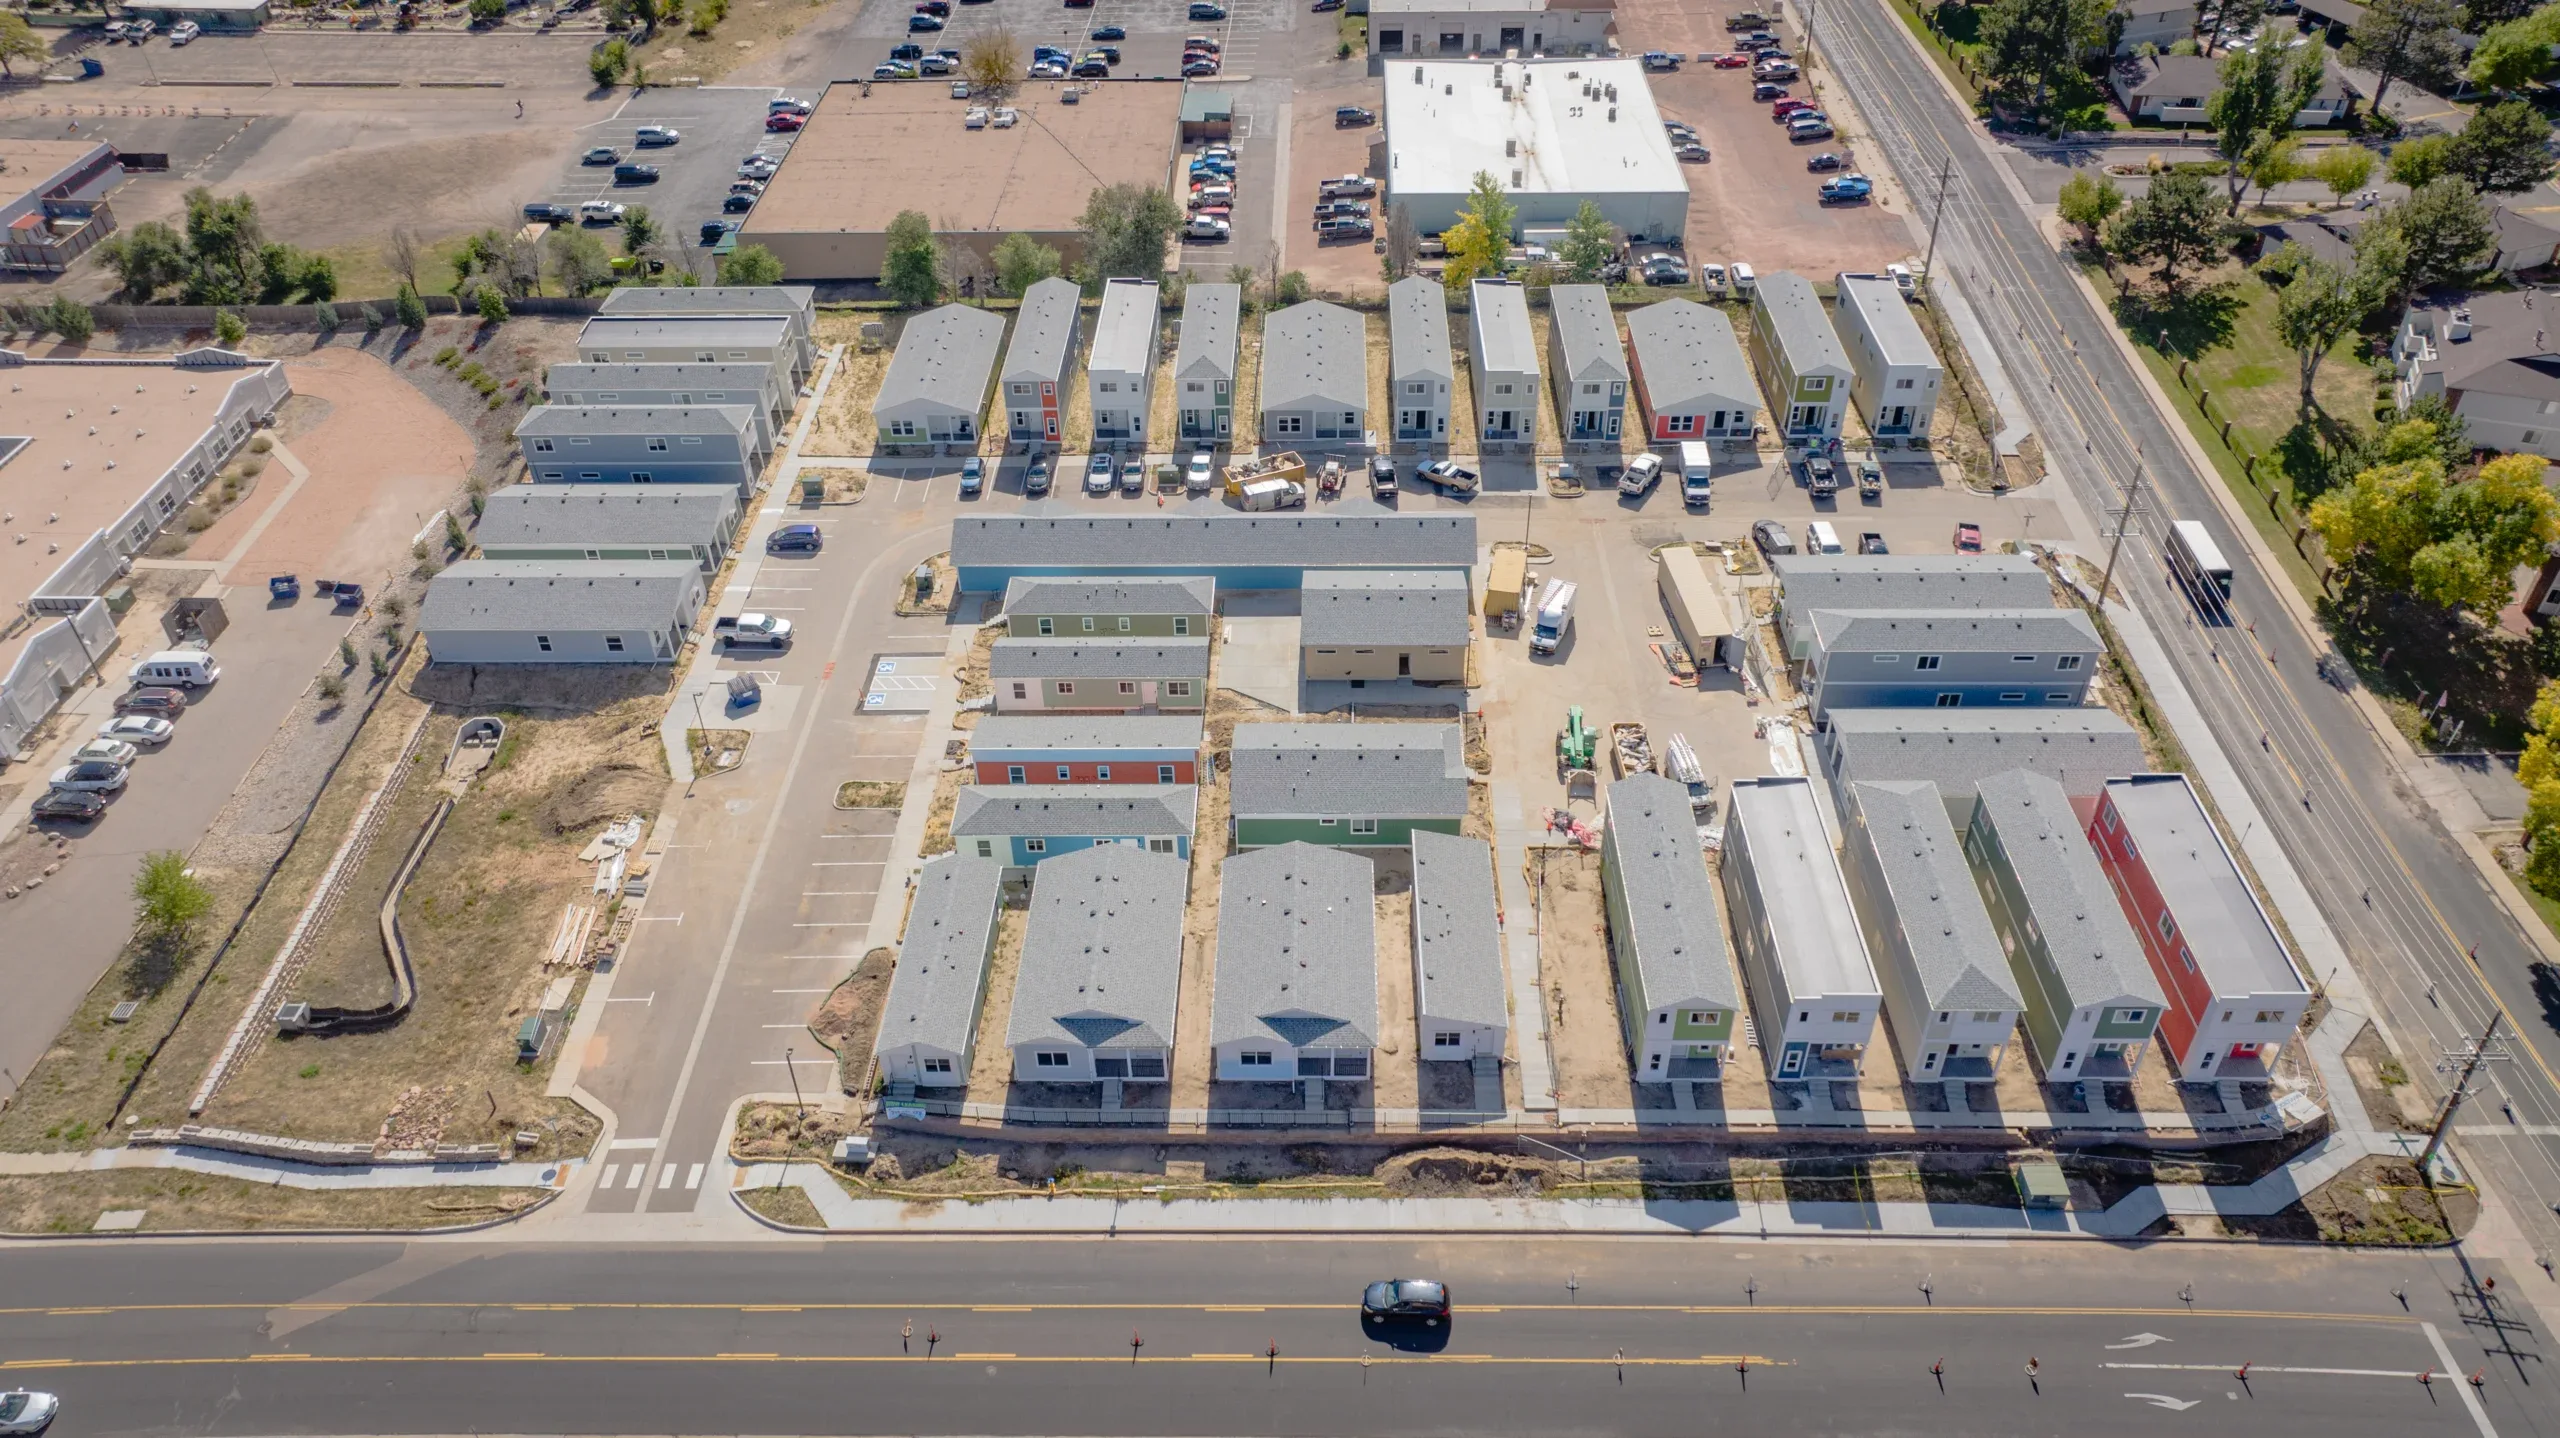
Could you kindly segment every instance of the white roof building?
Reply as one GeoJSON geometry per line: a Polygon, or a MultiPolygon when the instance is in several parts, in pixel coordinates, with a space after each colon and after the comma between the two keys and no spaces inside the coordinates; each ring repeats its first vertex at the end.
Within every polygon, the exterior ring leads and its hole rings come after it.
{"type": "Polygon", "coordinates": [[[1419,233],[1438,234],[1454,222],[1477,172],[1496,175],[1516,207],[1522,232],[1559,231],[1587,198],[1631,238],[1678,238],[1685,229],[1689,198],[1687,178],[1671,147],[1640,60],[1557,59],[1532,61],[1389,61],[1385,76],[1389,197],[1406,206],[1419,233]]]}

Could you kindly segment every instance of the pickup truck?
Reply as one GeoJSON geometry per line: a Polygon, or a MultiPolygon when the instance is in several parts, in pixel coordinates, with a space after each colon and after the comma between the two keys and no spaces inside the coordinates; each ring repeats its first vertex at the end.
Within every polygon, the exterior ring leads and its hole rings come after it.
{"type": "Polygon", "coordinates": [[[1384,455],[1375,455],[1370,459],[1369,470],[1373,499],[1383,501],[1395,498],[1398,492],[1397,474],[1393,459],[1384,455]]]}
{"type": "Polygon", "coordinates": [[[1445,493],[1472,494],[1478,490],[1480,482],[1478,474],[1456,464],[1452,459],[1427,462],[1416,467],[1415,476],[1445,493]]]}
{"type": "Polygon", "coordinates": [[[773,615],[752,612],[716,619],[714,629],[715,643],[724,643],[730,648],[758,647],[772,649],[787,648],[791,642],[793,627],[791,621],[773,615]]]}
{"type": "Polygon", "coordinates": [[[1627,496],[1641,496],[1649,492],[1660,479],[1665,468],[1659,456],[1648,452],[1636,456],[1622,469],[1617,487],[1620,494],[1627,496]]]}

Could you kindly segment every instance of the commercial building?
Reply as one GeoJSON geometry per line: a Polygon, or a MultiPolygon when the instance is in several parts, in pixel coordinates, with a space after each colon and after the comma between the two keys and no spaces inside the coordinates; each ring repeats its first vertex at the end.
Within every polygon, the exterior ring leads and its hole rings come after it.
{"type": "Polygon", "coordinates": [[[790,359],[789,374],[793,386],[806,381],[815,371],[819,356],[814,337],[814,288],[804,285],[712,285],[620,286],[605,291],[599,315],[621,318],[692,318],[779,317],[785,320],[790,359]]]}
{"type": "Polygon", "coordinates": [[[1817,727],[1842,708],[2071,707],[2085,703],[2088,682],[2105,647],[2083,611],[2046,608],[2027,611],[1818,611],[1812,614],[1814,641],[1804,684],[1817,727]]]}
{"type": "Polygon", "coordinates": [[[2072,708],[1835,709],[1815,739],[1818,761],[1836,797],[1845,804],[1848,787],[1863,782],[1926,780],[1936,785],[1949,806],[1950,818],[1961,826],[1969,819],[1974,795],[1988,777],[2021,769],[2059,784],[2068,796],[2094,797],[2109,779],[2151,770],[2137,731],[2105,707],[2085,706],[2072,708]]]}
{"type": "Polygon", "coordinates": [[[1394,438],[1400,442],[1432,443],[1446,440],[1454,372],[1444,287],[1436,281],[1422,276],[1409,276],[1389,286],[1390,386],[1394,438]]]}
{"type": "Polygon", "coordinates": [[[1385,67],[1386,191],[1393,201],[1406,207],[1419,234],[1437,235],[1455,223],[1478,172],[1494,174],[1517,211],[1515,240],[1559,234],[1585,200],[1595,203],[1610,223],[1633,239],[1677,239],[1685,230],[1690,194],[1687,177],[1673,151],[1641,63],[1633,57],[1565,60],[1391,61],[1385,67]]]}
{"type": "Polygon", "coordinates": [[[1309,569],[1471,569],[1476,557],[1475,520],[1469,515],[1395,513],[1364,501],[1347,500],[1316,514],[1262,514],[1146,515],[1138,517],[1005,515],[954,520],[951,556],[963,591],[1002,590],[1015,577],[1030,575],[1174,575],[1211,577],[1221,589],[1297,589],[1309,569]]]}
{"type": "Polygon", "coordinates": [[[117,221],[108,195],[124,180],[123,162],[114,147],[101,141],[13,139],[0,159],[0,270],[55,276],[117,229],[117,221]]]}
{"type": "Polygon", "coordinates": [[[2560,363],[2560,337],[2533,303],[2534,291],[2472,293],[2425,306],[2410,306],[2395,335],[2391,351],[2396,373],[2394,397],[2402,410],[2426,396],[2439,396],[2464,423],[2468,441],[2479,448],[2560,458],[2560,363]]]}
{"type": "Polygon", "coordinates": [[[1525,289],[1515,282],[1478,280],[1471,282],[1469,329],[1471,376],[1477,410],[1477,436],[1483,440],[1535,442],[1540,362],[1529,320],[1525,289]]]}
{"type": "Polygon", "coordinates": [[[2092,846],[2167,998],[2157,1032],[2179,1080],[2195,1082],[2262,1076],[2305,1015],[2309,992],[2239,867],[2182,774],[2143,774],[2110,781],[2093,804],[2074,804],[2092,846]]]}
{"type": "Polygon", "coordinates": [[[1781,436],[1790,443],[1821,443],[1840,436],[1855,372],[1812,284],[1794,271],[1780,271],[1761,277],[1754,291],[1751,335],[1752,353],[1781,436]]]}
{"type": "Polygon", "coordinates": [[[1122,83],[1080,88],[1075,105],[1059,104],[1055,92],[1021,95],[1012,102],[1023,118],[1018,125],[967,129],[963,112],[941,83],[830,84],[737,237],[740,244],[770,248],[793,281],[877,280],[883,271],[890,220],[919,199],[914,185],[919,161],[931,164],[933,195],[928,206],[940,241],[985,261],[1008,234],[1019,233],[1060,251],[1071,271],[1084,260],[1080,216],[1093,190],[1122,182],[1160,189],[1170,182],[1184,87],[1176,84],[1122,83]]]}
{"type": "Polygon", "coordinates": [[[1204,707],[1210,664],[1209,639],[1203,637],[1129,641],[1114,639],[998,639],[991,652],[989,669],[999,712],[1030,711],[1125,711],[1148,710],[1198,711],[1204,707]]]}
{"type": "MultiPolygon", "coordinates": [[[[1183,859],[1115,844],[1095,846],[1059,856],[1040,866],[1022,944],[1005,1037],[1017,1083],[1161,1082],[1167,1078],[1176,1031],[1188,866],[1183,859]]],[[[1105,1110],[1118,1107],[1106,1090],[1105,1110]]]]}
{"type": "Polygon", "coordinates": [[[948,304],[908,320],[872,408],[879,441],[884,447],[950,443],[972,448],[979,437],[991,379],[1005,333],[1002,316],[968,305],[948,304]]]}
{"type": "Polygon", "coordinates": [[[1596,284],[1561,284],[1550,288],[1552,354],[1550,370],[1563,437],[1569,443],[1614,443],[1620,435],[1629,386],[1629,370],[1606,289],[1596,284]]]}
{"type": "Polygon", "coordinates": [[[2020,768],[1985,777],[1964,833],[1965,852],[2023,1002],[2023,1026],[2048,1083],[2131,1079],[2159,1024],[2166,998],[2094,852],[2084,837],[2069,793],[2052,778],[2020,768]]]}
{"type": "Polygon", "coordinates": [[[1735,1035],[1740,1001],[1687,788],[1659,775],[1640,773],[1610,784],[1601,852],[1603,896],[1619,1006],[1636,1082],[1718,1079],[1735,1035]]]}
{"type": "Polygon", "coordinates": [[[1241,297],[1240,287],[1232,284],[1195,283],[1187,286],[1180,322],[1174,376],[1178,439],[1186,441],[1216,443],[1232,440],[1241,297]]]}
{"type": "Polygon", "coordinates": [[[1944,374],[1933,348],[1911,314],[1911,305],[1891,279],[1842,274],[1836,281],[1836,336],[1847,350],[1853,369],[1852,396],[1871,433],[1881,442],[1926,442],[1944,374]]]}
{"type": "Polygon", "coordinates": [[[796,401],[785,371],[771,365],[750,363],[627,363],[597,364],[577,362],[551,365],[545,373],[545,402],[569,407],[648,408],[743,405],[757,410],[753,431],[757,447],[770,453],[796,401]]]}
{"type": "Polygon", "coordinates": [[[1002,866],[984,859],[948,853],[926,861],[915,877],[905,928],[873,1048],[882,1077],[890,1083],[932,1087],[964,1087],[968,1082],[1002,894],[1002,866]]]}
{"type": "Polygon", "coordinates": [[[1417,828],[1459,834],[1468,811],[1468,779],[1461,724],[1383,722],[1379,723],[1248,723],[1235,726],[1229,757],[1230,810],[1236,846],[1254,848],[1303,842],[1343,847],[1403,847],[1417,828]]]}
{"type": "Polygon", "coordinates": [[[982,785],[1065,784],[1130,784],[1187,785],[1195,782],[1204,726],[1197,716],[1058,716],[1000,713],[985,715],[967,737],[974,782],[982,785]]]}
{"type": "Polygon", "coordinates": [[[1732,785],[1722,863],[1722,887],[1730,914],[1740,968],[1757,1016],[1757,1039],[1773,1077],[1792,1080],[1834,1072],[1860,1072],[1882,1002],[1881,989],[1807,779],[1768,777],[1738,780],[1732,785]]]}
{"type": "Polygon", "coordinates": [[[1082,296],[1074,282],[1053,276],[1029,286],[1021,300],[999,378],[1009,439],[1017,443],[1055,443],[1063,436],[1064,385],[1072,364],[1082,296]]]}
{"type": "Polygon", "coordinates": [[[509,485],[488,494],[474,537],[484,557],[493,560],[660,560],[689,558],[706,573],[717,569],[733,543],[741,515],[737,491],[727,485],[553,485],[509,485]]]}
{"type": "Polygon", "coordinates": [[[1268,443],[1285,448],[1328,441],[1357,443],[1364,437],[1367,395],[1365,326],[1361,317],[1347,308],[1321,301],[1308,301],[1270,314],[1265,318],[1260,371],[1261,436],[1268,443]]]}
{"type": "Polygon", "coordinates": [[[1309,572],[1302,591],[1300,629],[1303,671],[1307,680],[1410,680],[1456,684],[1465,682],[1471,634],[1471,595],[1466,576],[1453,571],[1351,571],[1309,572]]]}
{"type": "Polygon", "coordinates": [[[1052,857],[1100,845],[1122,845],[1188,860],[1196,817],[1196,788],[1188,785],[1116,785],[969,786],[958,792],[950,828],[959,853],[1001,861],[1014,874],[1029,870],[1052,857]]]}
{"type": "Polygon", "coordinates": [[[208,33],[248,33],[263,27],[270,19],[270,0],[145,0],[140,4],[121,7],[124,13],[133,18],[151,19],[164,28],[183,21],[193,21],[208,33]]]}
{"type": "Polygon", "coordinates": [[[539,405],[527,411],[516,430],[528,472],[537,483],[606,484],[714,484],[728,486],[741,496],[752,494],[770,451],[757,444],[757,407],[750,405],[646,407],[539,405]]]}
{"type": "Polygon", "coordinates": [[[1007,638],[1206,637],[1214,615],[1215,581],[1201,576],[1137,576],[1091,579],[1057,576],[1016,578],[1005,587],[1004,606],[1007,638]]]}
{"type": "Polygon", "coordinates": [[[1977,554],[1915,555],[1808,554],[1775,556],[1769,562],[1780,589],[1780,631],[1791,663],[1810,657],[1813,640],[1812,613],[1823,610],[2025,610],[2053,604],[2053,582],[2032,558],[2023,554],[1977,554]]]}
{"type": "Polygon", "coordinates": [[[444,664],[662,664],[676,661],[706,597],[704,572],[690,557],[660,561],[510,561],[486,559],[459,561],[434,576],[419,607],[417,627],[433,662],[444,664]]]}
{"type": "Polygon", "coordinates": [[[1370,54],[1387,58],[1570,55],[1593,55],[1607,49],[1614,18],[1614,0],[1482,0],[1368,0],[1370,54]]]}
{"type": "Polygon", "coordinates": [[[1633,310],[1626,323],[1632,352],[1630,370],[1649,438],[1658,444],[1688,440],[1747,439],[1753,434],[1760,408],[1757,385],[1747,359],[1729,321],[1720,310],[1692,301],[1674,298],[1633,310]]]}
{"type": "Polygon", "coordinates": [[[1106,281],[1086,364],[1094,440],[1144,442],[1160,339],[1158,323],[1159,285],[1153,280],[1113,278],[1106,281]]]}
{"type": "Polygon", "coordinates": [[[1945,802],[1934,784],[1921,780],[1869,782],[1854,785],[1841,865],[1878,975],[1890,1028],[1906,1075],[1915,1080],[1993,1078],[2005,1056],[2023,1005],[2008,976],[2008,965],[1949,821],[1945,802]]]}
{"type": "Polygon", "coordinates": [[[1374,868],[1368,858],[1310,844],[1294,843],[1228,858],[1222,866],[1211,1021],[1212,1077],[1222,1082],[1370,1079],[1378,1029],[1374,868]]]}
{"type": "Polygon", "coordinates": [[[1482,840],[1417,829],[1412,838],[1412,913],[1417,1055],[1421,1060],[1499,1063],[1509,1023],[1491,846],[1482,840]]]}

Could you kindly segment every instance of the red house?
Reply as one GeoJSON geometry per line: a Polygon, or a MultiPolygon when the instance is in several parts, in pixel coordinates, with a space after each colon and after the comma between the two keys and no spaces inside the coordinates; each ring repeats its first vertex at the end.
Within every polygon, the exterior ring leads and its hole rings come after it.
{"type": "Polygon", "coordinates": [[[1203,741],[1203,721],[1196,716],[1090,714],[1086,715],[988,714],[969,735],[973,782],[980,785],[1128,784],[1155,785],[1196,783],[1197,757],[1203,741]]]}
{"type": "Polygon", "coordinates": [[[2181,1082],[2261,1077],[2305,1013],[2309,990],[2183,774],[2146,774],[2112,780],[2091,800],[2075,799],[2098,857],[2168,999],[2157,1032],[2181,1082]]]}

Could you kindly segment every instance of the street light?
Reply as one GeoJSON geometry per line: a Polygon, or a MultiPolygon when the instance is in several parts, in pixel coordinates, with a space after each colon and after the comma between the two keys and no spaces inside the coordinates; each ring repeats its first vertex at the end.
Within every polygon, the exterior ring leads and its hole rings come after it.
{"type": "Polygon", "coordinates": [[[786,1072],[790,1079],[795,1097],[795,1107],[799,1117],[805,1119],[805,1102],[802,1098],[796,1078],[796,1066],[792,1057],[793,1049],[786,1045],[786,1072]]]}

